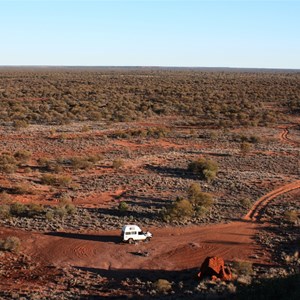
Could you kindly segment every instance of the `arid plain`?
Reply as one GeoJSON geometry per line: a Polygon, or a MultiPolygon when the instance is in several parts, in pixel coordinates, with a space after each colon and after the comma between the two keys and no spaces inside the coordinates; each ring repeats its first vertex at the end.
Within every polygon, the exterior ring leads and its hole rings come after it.
{"type": "Polygon", "coordinates": [[[299,283],[300,165],[299,161],[300,141],[300,73],[295,71],[255,70],[143,68],[0,68],[0,246],[0,297],[4,299],[18,298],[31,299],[96,299],[101,297],[164,298],[234,297],[244,299],[249,287],[262,286],[272,281],[288,279],[290,284],[299,283]],[[231,268],[235,278],[230,282],[206,280],[200,282],[196,276],[203,261],[208,256],[221,256],[231,268]],[[136,224],[154,233],[150,243],[122,244],[120,237],[121,227],[125,224],[136,224]],[[193,166],[205,165],[204,171],[193,166]]]}

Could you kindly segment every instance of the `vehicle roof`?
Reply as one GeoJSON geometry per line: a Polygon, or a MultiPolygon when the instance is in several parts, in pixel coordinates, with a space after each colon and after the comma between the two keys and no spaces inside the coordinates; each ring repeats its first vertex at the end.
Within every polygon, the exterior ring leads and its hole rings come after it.
{"type": "Polygon", "coordinates": [[[126,224],[128,225],[124,225],[122,228],[123,231],[126,231],[124,230],[131,228],[129,227],[133,227],[133,230],[141,230],[139,226],[134,224],[126,224]]]}

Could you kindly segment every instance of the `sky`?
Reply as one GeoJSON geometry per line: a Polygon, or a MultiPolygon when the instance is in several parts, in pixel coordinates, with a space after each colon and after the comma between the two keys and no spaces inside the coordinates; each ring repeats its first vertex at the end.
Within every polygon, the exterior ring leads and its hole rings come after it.
{"type": "Polygon", "coordinates": [[[34,1],[20,0],[0,0],[0,65],[42,65],[109,66],[162,66],[275,68],[300,69],[300,0],[265,1],[245,0],[235,1],[167,0],[163,1],[155,0],[118,1],[88,0],[38,0],[34,1]]]}

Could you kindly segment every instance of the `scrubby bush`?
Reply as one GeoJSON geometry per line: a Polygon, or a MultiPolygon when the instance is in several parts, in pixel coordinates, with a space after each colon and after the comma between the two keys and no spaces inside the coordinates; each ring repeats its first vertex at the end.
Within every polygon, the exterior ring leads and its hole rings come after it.
{"type": "Polygon", "coordinates": [[[252,275],[253,273],[253,267],[251,262],[243,261],[234,261],[232,266],[236,274],[240,276],[241,275],[252,275]]]}
{"type": "Polygon", "coordinates": [[[24,128],[27,128],[29,125],[27,121],[23,120],[15,120],[13,123],[13,127],[17,130],[24,128]]]}
{"type": "Polygon", "coordinates": [[[119,211],[124,212],[128,210],[128,205],[125,201],[121,201],[121,203],[120,201],[118,207],[119,211]]]}
{"type": "Polygon", "coordinates": [[[16,203],[11,204],[10,209],[10,213],[14,216],[22,216],[26,215],[26,206],[23,204],[18,202],[14,202],[16,203]]]}
{"type": "Polygon", "coordinates": [[[240,146],[240,150],[242,154],[246,154],[250,153],[251,149],[252,149],[252,145],[248,142],[242,142],[240,146]]]}
{"type": "Polygon", "coordinates": [[[192,204],[188,200],[184,199],[178,199],[174,202],[173,202],[171,206],[163,212],[163,220],[167,221],[182,220],[192,217],[192,216],[194,212],[192,204]]]}
{"type": "Polygon", "coordinates": [[[203,158],[199,158],[199,159],[188,164],[188,171],[198,176],[202,179],[206,179],[208,181],[214,180],[216,176],[218,171],[218,166],[216,162],[212,160],[203,158]]]}
{"type": "Polygon", "coordinates": [[[6,219],[10,217],[11,216],[10,207],[9,205],[0,205],[0,218],[2,219],[6,219]]]}
{"type": "Polygon", "coordinates": [[[251,200],[248,198],[242,198],[240,201],[241,206],[246,209],[247,209],[251,208],[252,204],[251,200]]]}
{"type": "Polygon", "coordinates": [[[31,157],[32,153],[30,151],[24,150],[20,150],[14,153],[14,157],[16,158],[18,162],[23,164],[28,162],[28,161],[31,157]]]}
{"type": "Polygon", "coordinates": [[[17,162],[15,158],[11,155],[7,153],[2,153],[0,156],[0,172],[5,173],[13,173],[16,171],[17,167],[17,162]]]}
{"type": "Polygon", "coordinates": [[[172,288],[172,282],[171,284],[168,280],[164,279],[158,279],[153,285],[157,292],[161,293],[165,293],[171,290],[172,288]]]}
{"type": "Polygon", "coordinates": [[[113,168],[118,170],[119,169],[123,167],[124,165],[124,161],[122,159],[118,158],[114,160],[112,166],[113,164],[113,168]]]}
{"type": "Polygon", "coordinates": [[[0,240],[0,250],[5,251],[15,252],[19,252],[21,244],[21,242],[19,238],[14,236],[10,236],[3,240],[0,240]]]}
{"type": "Polygon", "coordinates": [[[44,185],[45,184],[58,187],[69,187],[72,182],[72,177],[65,175],[59,175],[45,174],[41,177],[41,181],[44,185]]]}
{"type": "Polygon", "coordinates": [[[14,187],[13,188],[12,190],[14,194],[20,194],[18,195],[29,194],[34,194],[34,190],[33,190],[32,186],[28,185],[30,184],[25,183],[21,183],[14,187]]]}
{"type": "Polygon", "coordinates": [[[288,211],[285,211],[284,216],[284,218],[288,223],[297,224],[300,222],[300,211],[292,210],[288,211]]]}
{"type": "Polygon", "coordinates": [[[188,192],[188,199],[194,207],[202,207],[207,208],[211,207],[213,203],[213,199],[211,195],[212,194],[206,193],[201,191],[201,187],[197,184],[193,184],[189,187],[188,192]]]}

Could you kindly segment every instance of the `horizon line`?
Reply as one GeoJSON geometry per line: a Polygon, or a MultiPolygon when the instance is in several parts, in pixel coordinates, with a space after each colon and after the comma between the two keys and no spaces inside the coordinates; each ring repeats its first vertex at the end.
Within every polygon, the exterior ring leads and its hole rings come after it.
{"type": "Polygon", "coordinates": [[[291,70],[300,71],[300,68],[280,67],[245,67],[211,66],[178,66],[174,65],[170,66],[166,65],[54,65],[50,65],[44,64],[46,65],[32,64],[33,65],[28,64],[22,65],[23,64],[17,65],[18,64],[14,65],[0,65],[0,68],[7,67],[18,67],[23,68],[30,67],[43,68],[41,67],[54,68],[89,68],[176,68],[189,69],[187,68],[194,69],[247,69],[270,70],[291,70]]]}

